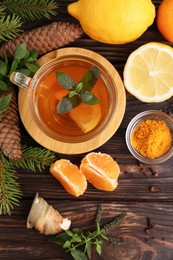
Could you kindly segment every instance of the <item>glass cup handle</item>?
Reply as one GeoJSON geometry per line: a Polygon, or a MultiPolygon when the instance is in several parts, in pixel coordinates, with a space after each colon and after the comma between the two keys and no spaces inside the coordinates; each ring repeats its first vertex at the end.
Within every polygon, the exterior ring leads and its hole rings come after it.
{"type": "Polygon", "coordinates": [[[31,78],[19,72],[12,72],[12,74],[10,76],[10,81],[16,85],[27,90],[28,90],[31,79],[31,78]]]}

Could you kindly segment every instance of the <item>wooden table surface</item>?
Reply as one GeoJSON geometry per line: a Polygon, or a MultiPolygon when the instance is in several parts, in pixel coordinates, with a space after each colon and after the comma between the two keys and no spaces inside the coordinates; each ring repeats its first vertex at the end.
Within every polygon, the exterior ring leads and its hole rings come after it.
{"type": "MultiPolygon", "coordinates": [[[[138,113],[150,109],[161,109],[173,103],[173,98],[164,102],[157,104],[149,104],[143,103],[127,93],[127,102],[126,111],[122,122],[118,130],[110,140],[96,150],[101,152],[110,154],[119,164],[121,171],[118,188],[113,192],[105,192],[97,190],[91,185],[89,185],[84,195],[76,198],[68,194],[49,172],[49,168],[45,169],[42,173],[38,172],[34,173],[30,171],[19,169],[17,173],[23,194],[20,206],[14,208],[11,215],[0,215],[0,259],[9,259],[7,260],[19,259],[23,260],[30,259],[46,259],[69,260],[73,258],[61,248],[48,242],[48,237],[39,233],[34,229],[27,230],[26,225],[26,220],[34,197],[37,192],[49,203],[63,215],[69,217],[72,221],[72,226],[92,230],[94,227],[94,220],[98,204],[103,203],[102,223],[110,222],[117,215],[122,212],[127,212],[128,216],[112,233],[113,236],[122,236],[126,239],[123,245],[104,244],[103,248],[102,257],[94,253],[92,259],[119,260],[148,260],[152,259],[157,260],[169,260],[173,259],[173,159],[169,159],[167,162],[156,165],[145,165],[138,162],[130,153],[127,148],[125,141],[125,133],[127,125],[132,118],[138,113]]],[[[166,43],[170,45],[160,34],[157,29],[155,22],[139,39],[131,43],[123,45],[110,45],[97,42],[84,35],[70,46],[87,48],[101,54],[113,64],[121,76],[123,71],[124,65],[130,53],[138,47],[148,42],[154,41],[166,43]]],[[[59,2],[58,16],[52,18],[52,21],[65,21],[76,22],[67,12],[67,5],[74,1],[63,0],[59,2]]],[[[29,136],[21,122],[22,143],[31,146],[40,146],[29,136]]],[[[78,166],[84,154],[67,156],[62,154],[56,154],[57,159],[60,158],[69,159],[78,166]]],[[[51,21],[43,20],[45,21],[24,24],[25,29],[29,30],[37,27],[41,24],[49,24],[51,21]]],[[[161,1],[153,1],[157,8],[161,1]]]]}

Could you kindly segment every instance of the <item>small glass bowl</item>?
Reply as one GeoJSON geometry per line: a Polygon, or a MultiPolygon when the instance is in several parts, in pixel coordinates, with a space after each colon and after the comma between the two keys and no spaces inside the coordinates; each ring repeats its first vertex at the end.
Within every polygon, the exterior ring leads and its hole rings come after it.
{"type": "Polygon", "coordinates": [[[127,128],[125,137],[126,139],[126,143],[129,150],[134,157],[140,161],[147,164],[156,164],[161,163],[167,160],[173,156],[173,120],[170,116],[163,112],[156,110],[149,110],[140,113],[133,118],[130,122],[127,128]],[[159,157],[155,158],[149,158],[142,155],[134,148],[131,142],[131,137],[135,128],[143,121],[148,119],[155,120],[163,120],[166,124],[169,129],[172,136],[172,141],[169,150],[159,157]]]}

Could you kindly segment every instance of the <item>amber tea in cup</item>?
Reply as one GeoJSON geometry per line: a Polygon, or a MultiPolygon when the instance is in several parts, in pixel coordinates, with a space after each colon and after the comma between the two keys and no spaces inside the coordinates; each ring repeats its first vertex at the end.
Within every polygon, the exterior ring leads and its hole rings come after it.
{"type": "Polygon", "coordinates": [[[50,71],[46,75],[42,76],[38,83],[35,94],[35,103],[37,108],[37,112],[41,120],[47,127],[60,136],[75,137],[79,137],[84,135],[92,131],[102,123],[106,117],[108,113],[109,109],[109,93],[103,78],[99,77],[97,81],[92,90],[92,92],[99,100],[99,104],[90,105],[82,103],[68,112],[61,114],[57,112],[57,106],[61,99],[70,92],[62,88],[62,87],[56,78],[56,72],[63,72],[70,76],[75,82],[79,82],[84,74],[91,68],[92,64],[85,62],[80,61],[76,60],[62,62],[56,66],[50,71]]]}
{"type": "MultiPolygon", "coordinates": [[[[116,71],[108,61],[98,54],[81,48],[67,48],[67,54],[53,59],[44,64],[36,73],[32,79],[18,72],[14,72],[11,76],[11,81],[23,88],[27,89],[28,93],[29,106],[33,121],[34,121],[37,126],[46,136],[64,143],[76,143],[85,142],[92,140],[98,136],[108,128],[112,120],[116,128],[117,125],[116,121],[120,120],[124,114],[125,104],[124,100],[125,94],[123,86],[118,90],[123,94],[122,98],[122,109],[118,107],[121,117],[116,120],[115,115],[118,102],[121,102],[120,97],[118,97],[117,87],[114,79],[111,74],[117,73],[116,71]],[[95,66],[100,71],[100,76],[91,91],[99,100],[99,104],[90,105],[82,103],[66,113],[62,114],[57,113],[57,105],[63,97],[69,93],[68,90],[66,90],[61,86],[56,77],[56,72],[63,72],[70,76],[77,83],[81,80],[85,73],[95,66]],[[107,63],[112,72],[110,73],[108,68],[103,65],[107,63]],[[96,59],[91,55],[95,55],[96,59]]],[[[112,128],[109,134],[105,133],[104,140],[100,139],[100,143],[109,138],[116,129],[112,128]]]]}

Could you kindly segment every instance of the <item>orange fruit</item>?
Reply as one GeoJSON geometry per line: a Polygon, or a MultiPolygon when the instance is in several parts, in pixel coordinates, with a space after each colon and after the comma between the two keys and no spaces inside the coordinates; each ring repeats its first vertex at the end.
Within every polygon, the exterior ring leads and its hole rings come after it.
{"type": "Polygon", "coordinates": [[[170,42],[173,42],[173,0],[163,0],[159,6],[158,8],[156,20],[157,25],[158,29],[164,38],[170,42]]]}
{"type": "Polygon", "coordinates": [[[68,160],[64,159],[59,159],[61,160],[57,160],[55,163],[51,165],[50,169],[50,173],[58,180],[68,193],[77,197],[83,194],[85,191],[87,187],[87,182],[85,176],[81,173],[79,168],[68,160]]]}
{"type": "Polygon", "coordinates": [[[99,153],[91,152],[84,157],[81,163],[80,168],[81,172],[85,175],[86,179],[95,187],[98,189],[108,191],[112,191],[116,188],[118,184],[117,180],[119,176],[120,170],[118,164],[113,159],[110,155],[103,153],[99,153]]]}

